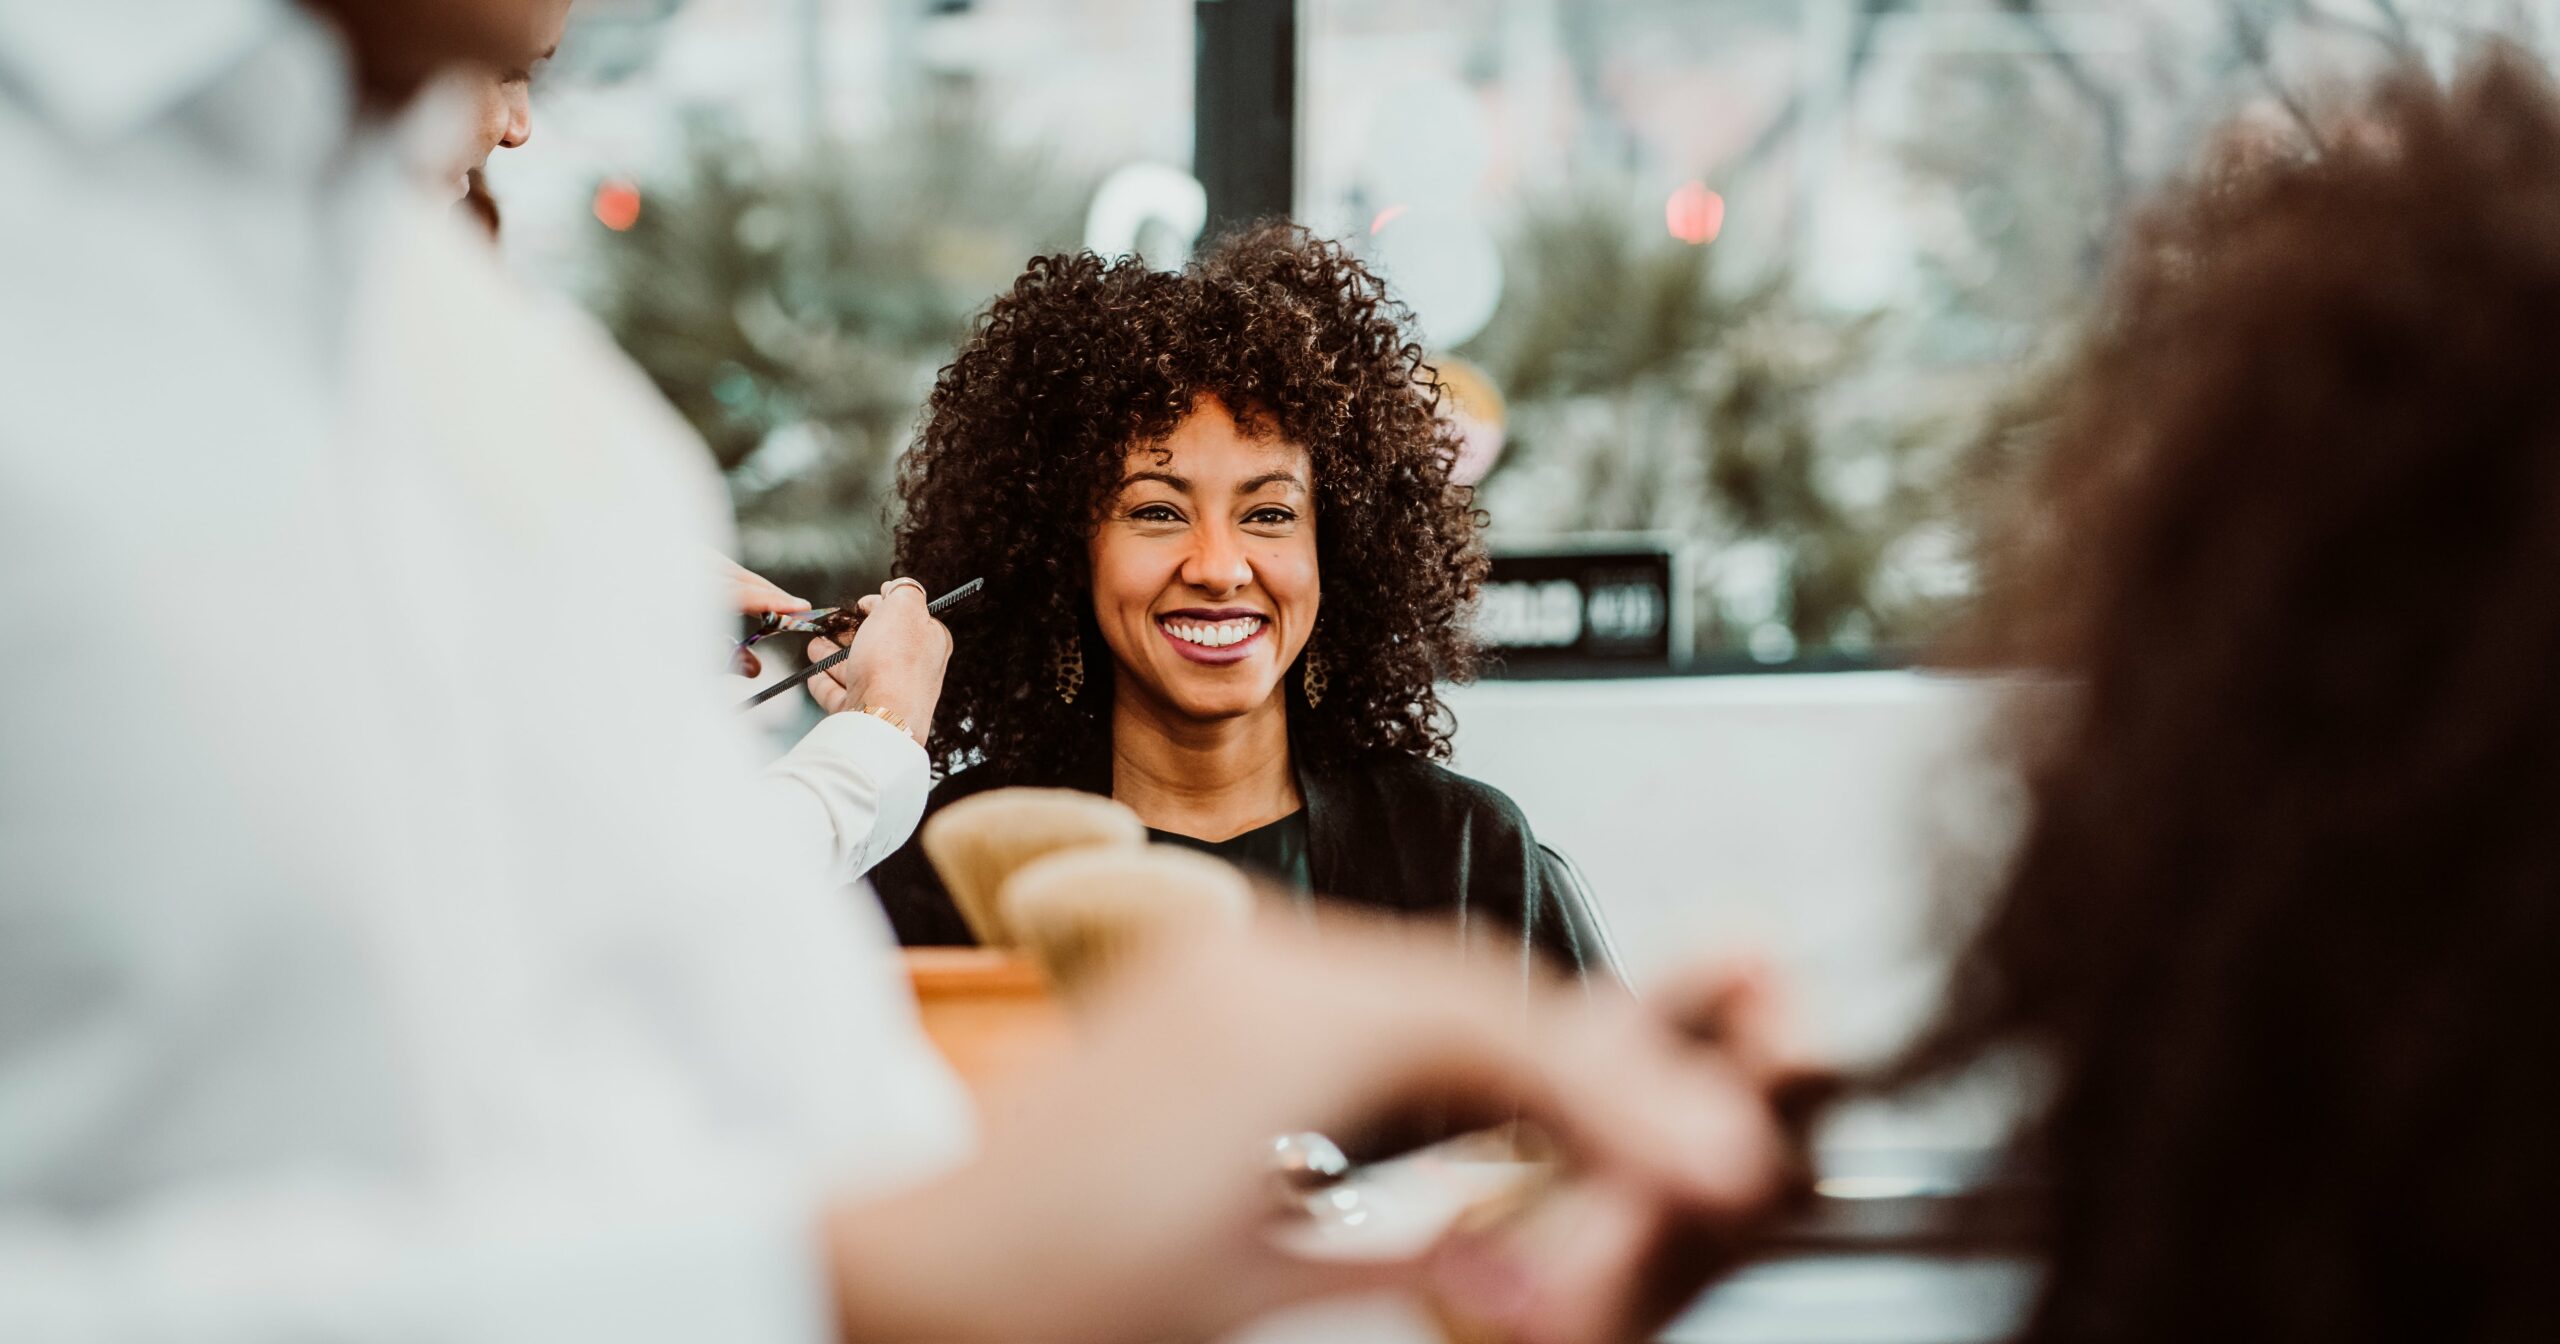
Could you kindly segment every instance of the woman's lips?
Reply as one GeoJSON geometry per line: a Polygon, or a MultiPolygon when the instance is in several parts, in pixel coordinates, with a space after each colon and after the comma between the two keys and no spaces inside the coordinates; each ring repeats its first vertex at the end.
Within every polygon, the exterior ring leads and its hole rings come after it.
{"type": "Polygon", "coordinates": [[[1210,666],[1230,665],[1247,659],[1269,628],[1268,620],[1255,616],[1225,620],[1197,620],[1180,617],[1159,618],[1156,623],[1161,634],[1179,655],[1193,662],[1210,666]],[[1203,642],[1231,638],[1227,643],[1203,642]]]}

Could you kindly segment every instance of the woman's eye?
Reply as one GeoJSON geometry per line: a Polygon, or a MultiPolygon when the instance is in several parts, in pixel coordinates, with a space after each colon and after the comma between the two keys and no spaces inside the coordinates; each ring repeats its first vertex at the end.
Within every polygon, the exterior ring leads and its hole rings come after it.
{"type": "Polygon", "coordinates": [[[1169,506],[1161,504],[1150,504],[1137,507],[1130,512],[1129,517],[1135,521],[1159,523],[1177,523],[1181,521],[1180,515],[1169,506]]]}
{"type": "Polygon", "coordinates": [[[1289,510],[1278,508],[1266,508],[1255,511],[1247,517],[1246,522],[1269,526],[1283,526],[1296,522],[1296,515],[1289,510]]]}

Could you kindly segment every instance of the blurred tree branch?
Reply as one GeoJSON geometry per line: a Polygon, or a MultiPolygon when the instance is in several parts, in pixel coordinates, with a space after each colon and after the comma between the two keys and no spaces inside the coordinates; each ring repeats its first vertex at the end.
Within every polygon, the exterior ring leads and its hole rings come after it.
{"type": "Polygon", "coordinates": [[[941,108],[863,145],[823,144],[808,152],[766,153],[714,120],[690,124],[685,168],[645,186],[649,207],[629,233],[602,235],[602,280],[591,301],[619,340],[712,447],[738,512],[744,563],[823,603],[886,578],[895,463],[910,439],[925,392],[989,297],[1007,286],[1030,255],[1077,246],[1088,187],[1054,172],[1043,155],[996,144],[968,110],[941,108]]]}
{"type": "Polygon", "coordinates": [[[2004,8],[2019,19],[2035,37],[2045,58],[2097,120],[2103,147],[2101,164],[2104,177],[2104,197],[2111,215],[2122,210],[2132,193],[2128,119],[2121,97],[2096,78],[2079,57],[2062,42],[2037,0],[2003,0],[2004,8]]]}

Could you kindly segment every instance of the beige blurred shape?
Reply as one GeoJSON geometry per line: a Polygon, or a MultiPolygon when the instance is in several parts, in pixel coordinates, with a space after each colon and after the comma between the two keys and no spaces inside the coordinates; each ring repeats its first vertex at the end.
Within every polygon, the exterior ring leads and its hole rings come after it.
{"type": "Polygon", "coordinates": [[[921,835],[922,847],[979,942],[991,948],[1012,948],[1020,943],[998,899],[1008,879],[1028,864],[1054,854],[1089,848],[1136,850],[1146,845],[1146,828],[1133,811],[1106,798],[1073,790],[1013,788],[992,791],[951,804],[925,823],[921,835]]]}
{"type": "Polygon", "coordinates": [[[1002,887],[1000,906],[1005,922],[1055,986],[1070,996],[1102,979],[1138,951],[1168,940],[1206,938],[1244,930],[1254,902],[1253,886],[1241,871],[1219,859],[1177,846],[1151,845],[1140,848],[1091,847],[1053,854],[1021,867],[1002,887]]]}

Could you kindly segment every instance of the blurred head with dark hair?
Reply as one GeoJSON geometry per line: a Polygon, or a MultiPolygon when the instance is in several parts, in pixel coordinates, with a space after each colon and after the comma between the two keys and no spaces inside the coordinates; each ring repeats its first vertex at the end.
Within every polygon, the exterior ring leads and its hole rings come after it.
{"type": "Polygon", "coordinates": [[[532,136],[530,86],[535,70],[555,53],[565,31],[572,0],[304,0],[307,7],[333,24],[347,45],[357,86],[369,101],[385,109],[406,105],[434,80],[447,80],[467,111],[448,158],[442,155],[428,167],[494,234],[496,207],[476,176],[496,149],[522,147],[532,136]]]}
{"type": "Polygon", "coordinates": [[[2030,1339],[2071,1341],[2560,1339],[2560,1300],[2546,1282],[2560,1176],[2551,1130],[2560,1093],[2560,675],[2560,96],[2523,56],[2503,50],[2444,87],[2413,71],[2390,78],[2303,152],[2228,154],[2137,221],[2065,400],[2042,469],[1991,566],[1977,655],[2025,676],[2003,722],[2029,804],[2021,845],[1909,1075],[1925,1077],[2016,1046],[2050,1063],[2051,1101],[2026,1136],[2050,1183],[2050,1275],[2030,1339]]]}
{"type": "Polygon", "coordinates": [[[341,33],[350,51],[355,79],[367,99],[392,107],[406,103],[433,78],[459,65],[501,70],[541,48],[546,26],[555,40],[554,8],[565,10],[565,0],[304,0],[305,6],[331,22],[341,33]]]}

